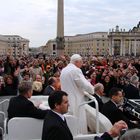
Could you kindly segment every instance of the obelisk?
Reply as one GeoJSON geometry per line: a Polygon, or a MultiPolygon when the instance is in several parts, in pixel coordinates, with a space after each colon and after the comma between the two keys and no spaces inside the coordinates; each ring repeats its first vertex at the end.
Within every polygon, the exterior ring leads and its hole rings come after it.
{"type": "Polygon", "coordinates": [[[57,47],[57,56],[64,55],[64,0],[58,0],[58,4],[57,15],[57,35],[56,39],[57,47]]]}

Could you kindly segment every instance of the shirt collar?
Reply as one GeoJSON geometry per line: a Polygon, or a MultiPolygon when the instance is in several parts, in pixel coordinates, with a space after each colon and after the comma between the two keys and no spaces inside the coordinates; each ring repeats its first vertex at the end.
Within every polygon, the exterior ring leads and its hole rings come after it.
{"type": "Polygon", "coordinates": [[[95,94],[101,99],[101,96],[96,93],[95,94]]]}
{"type": "Polygon", "coordinates": [[[61,114],[53,110],[52,111],[56,114],[64,121],[65,121],[65,117],[61,114]]]}
{"type": "Polygon", "coordinates": [[[136,85],[132,83],[130,84],[133,85],[135,88],[136,86],[136,85]]]}
{"type": "Polygon", "coordinates": [[[56,89],[54,87],[50,85],[50,87],[54,90],[56,89]]]}
{"type": "Polygon", "coordinates": [[[118,107],[118,103],[117,105],[112,99],[111,101],[116,105],[114,106],[118,107]]]}

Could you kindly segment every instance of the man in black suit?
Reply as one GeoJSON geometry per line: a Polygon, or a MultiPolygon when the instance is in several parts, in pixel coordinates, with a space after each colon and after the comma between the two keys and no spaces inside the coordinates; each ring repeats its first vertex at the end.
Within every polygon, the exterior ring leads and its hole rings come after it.
{"type": "Polygon", "coordinates": [[[50,95],[55,89],[56,91],[56,89],[58,82],[57,78],[53,77],[50,77],[48,81],[48,85],[44,90],[43,95],[50,95]]]}
{"type": "Polygon", "coordinates": [[[123,90],[125,93],[125,97],[129,99],[140,99],[140,92],[138,88],[139,84],[139,77],[134,75],[130,78],[130,84],[125,86],[124,86],[123,90]]]}
{"type": "MultiPolygon", "coordinates": [[[[49,97],[48,102],[51,109],[51,110],[47,112],[44,122],[43,126],[42,139],[43,140],[73,140],[73,137],[68,127],[64,117],[63,114],[66,113],[67,113],[69,104],[68,103],[68,94],[63,91],[54,91],[49,97]]],[[[116,123],[115,123],[113,127],[107,132],[106,132],[100,137],[96,137],[96,140],[112,140],[112,138],[118,136],[120,132],[123,128],[127,128],[127,126],[125,122],[124,121],[120,121],[116,123]]]]}
{"type": "Polygon", "coordinates": [[[34,104],[30,101],[27,99],[30,98],[32,95],[32,82],[26,81],[22,81],[19,85],[19,94],[21,95],[11,98],[10,100],[8,110],[8,118],[10,119],[14,117],[30,117],[39,119],[43,119],[45,116],[47,112],[47,110],[43,110],[39,109],[38,108],[34,106],[34,104]]]}
{"type": "Polygon", "coordinates": [[[109,95],[111,99],[111,100],[104,104],[102,111],[102,112],[112,123],[113,124],[118,121],[122,120],[126,122],[129,128],[134,128],[138,127],[138,124],[137,126],[136,121],[133,121],[126,117],[125,114],[124,114],[122,109],[119,109],[119,106],[123,100],[123,94],[121,90],[122,89],[116,88],[115,87],[111,89],[109,93],[109,95]]]}
{"type": "MultiPolygon", "coordinates": [[[[103,107],[103,102],[101,98],[104,94],[104,88],[103,84],[99,83],[98,83],[94,85],[94,88],[95,94],[93,95],[96,99],[98,103],[99,107],[99,108],[100,113],[103,107]]],[[[96,103],[92,102],[88,104],[95,108],[95,104],[96,103]]]]}
{"type": "Polygon", "coordinates": [[[67,93],[66,93],[62,91],[56,91],[52,93],[51,93],[48,100],[49,105],[51,109],[46,115],[44,122],[43,128],[42,139],[43,140],[73,140],[73,137],[67,125],[64,117],[63,114],[67,113],[69,104],[68,105],[68,100],[67,93]]]}

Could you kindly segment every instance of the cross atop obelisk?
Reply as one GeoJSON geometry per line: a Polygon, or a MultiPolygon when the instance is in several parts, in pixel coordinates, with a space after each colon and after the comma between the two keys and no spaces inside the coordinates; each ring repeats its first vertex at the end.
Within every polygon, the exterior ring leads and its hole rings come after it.
{"type": "Polygon", "coordinates": [[[57,15],[57,35],[56,39],[57,45],[57,54],[58,56],[63,55],[64,55],[64,0],[58,0],[58,4],[57,15]]]}

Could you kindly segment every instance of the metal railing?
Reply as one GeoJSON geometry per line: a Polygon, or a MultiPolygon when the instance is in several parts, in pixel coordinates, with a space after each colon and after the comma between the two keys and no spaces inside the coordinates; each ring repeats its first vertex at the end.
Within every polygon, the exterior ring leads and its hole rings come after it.
{"type": "Polygon", "coordinates": [[[0,111],[3,111],[5,114],[7,118],[7,110],[9,103],[9,99],[4,99],[4,100],[0,102],[0,111]]]}
{"type": "Polygon", "coordinates": [[[3,136],[4,138],[3,133],[4,135],[3,129],[4,128],[0,127],[0,140],[2,137],[2,140],[3,140],[3,136]]]}
{"type": "Polygon", "coordinates": [[[0,106],[1,105],[6,102],[9,102],[9,99],[4,99],[4,100],[0,102],[0,106]]]}
{"type": "Polygon", "coordinates": [[[90,99],[92,99],[81,104],[80,104],[79,108],[80,107],[86,104],[93,102],[95,103],[96,115],[96,133],[98,136],[99,132],[99,108],[98,103],[95,97],[88,93],[89,92],[84,92],[85,96],[86,96],[90,99]]]}
{"type": "Polygon", "coordinates": [[[3,140],[5,135],[6,135],[6,120],[5,113],[1,111],[0,112],[0,128],[2,139],[3,140]]]}

